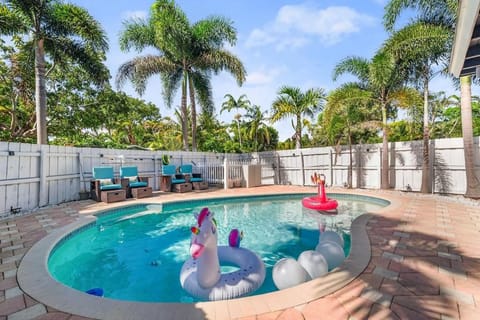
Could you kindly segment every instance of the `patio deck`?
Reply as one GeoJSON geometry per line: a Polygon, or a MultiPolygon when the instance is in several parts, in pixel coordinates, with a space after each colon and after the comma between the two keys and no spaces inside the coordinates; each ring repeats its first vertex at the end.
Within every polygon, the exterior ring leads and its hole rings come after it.
{"type": "MultiPolygon", "coordinates": [[[[228,303],[218,304],[213,313],[206,313],[209,318],[222,319],[235,318],[244,319],[317,319],[326,317],[336,319],[478,319],[480,312],[480,203],[457,197],[448,197],[384,191],[329,189],[328,192],[350,192],[389,199],[394,205],[370,218],[366,227],[371,247],[371,258],[367,267],[360,275],[343,288],[325,297],[291,307],[287,296],[275,303],[270,312],[257,313],[251,305],[240,311],[231,309],[228,303]]],[[[25,253],[37,242],[53,231],[78,220],[80,216],[104,209],[134,203],[136,199],[114,204],[98,203],[86,200],[38,210],[34,213],[12,219],[0,221],[0,271],[2,276],[0,280],[0,319],[87,319],[78,315],[69,314],[37,302],[22,291],[17,281],[17,269],[25,253]]],[[[141,199],[145,202],[158,202],[235,195],[292,193],[297,192],[314,192],[313,187],[277,186],[258,187],[182,194],[157,193],[153,198],[141,199]]],[[[204,313],[195,312],[191,318],[202,318],[204,313]]],[[[159,318],[169,319],[167,315],[158,314],[159,318]]],[[[143,317],[139,309],[138,320],[143,317]]]]}

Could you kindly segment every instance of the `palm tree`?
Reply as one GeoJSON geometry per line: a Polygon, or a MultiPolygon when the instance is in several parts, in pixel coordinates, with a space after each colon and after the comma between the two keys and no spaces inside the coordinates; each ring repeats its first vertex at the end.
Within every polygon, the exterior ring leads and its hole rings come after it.
{"type": "Polygon", "coordinates": [[[245,116],[250,119],[248,137],[254,141],[254,148],[256,152],[258,152],[259,142],[259,132],[262,138],[261,140],[269,144],[270,142],[270,138],[269,131],[265,122],[267,120],[266,116],[266,112],[262,112],[260,106],[256,105],[252,105],[247,111],[245,116]]]}
{"type": "MultiPolygon", "coordinates": [[[[224,110],[229,112],[233,109],[239,110],[243,109],[244,110],[249,110],[251,103],[245,94],[241,95],[237,100],[230,94],[227,94],[223,97],[226,99],[222,104],[222,107],[220,111],[221,114],[224,110]]],[[[241,114],[237,113],[234,117],[237,123],[239,139],[240,148],[242,148],[242,141],[241,137],[240,124],[241,114]]]]}
{"type": "Polygon", "coordinates": [[[449,44],[451,40],[451,35],[446,27],[425,23],[422,21],[409,24],[400,30],[394,33],[387,41],[385,45],[386,49],[392,52],[406,70],[410,76],[410,81],[415,84],[423,87],[423,148],[421,193],[430,193],[432,190],[432,185],[430,167],[430,159],[429,142],[430,138],[429,85],[431,79],[440,72],[435,72],[435,67],[444,59],[449,52],[449,44]]]}
{"type": "Polygon", "coordinates": [[[462,130],[464,145],[464,150],[466,174],[466,189],[465,196],[476,199],[480,198],[480,179],[475,175],[474,147],[472,123],[471,86],[471,76],[465,76],[460,78],[461,86],[461,108],[462,130]]]}
{"type": "MultiPolygon", "coordinates": [[[[407,9],[413,9],[418,11],[418,21],[427,21],[431,24],[447,27],[452,40],[453,38],[455,22],[457,17],[458,1],[454,0],[392,0],[385,6],[384,24],[388,30],[392,30],[401,13],[407,9]]],[[[465,197],[480,198],[480,179],[476,176],[474,164],[473,151],[474,150],[473,139],[471,101],[471,76],[460,77],[461,97],[462,128],[465,158],[466,178],[467,183],[465,197]],[[469,99],[467,102],[462,99],[469,99]]]]}
{"type": "Polygon", "coordinates": [[[295,131],[296,149],[301,149],[302,121],[302,117],[305,116],[313,117],[315,113],[322,110],[325,99],[325,94],[323,89],[317,88],[312,88],[303,93],[300,88],[296,87],[283,86],[279,89],[277,97],[272,104],[272,115],[270,119],[274,123],[280,120],[291,117],[293,116],[296,120],[294,127],[295,131]]]}
{"type": "Polygon", "coordinates": [[[167,106],[171,106],[173,98],[179,87],[181,87],[181,105],[183,141],[183,149],[188,151],[187,120],[187,93],[189,96],[191,109],[192,151],[197,150],[196,136],[197,132],[196,99],[206,112],[213,112],[213,106],[211,84],[211,76],[212,72],[216,74],[224,70],[229,72],[236,78],[238,85],[242,85],[245,80],[246,72],[240,60],[234,55],[223,48],[225,42],[233,46],[236,42],[236,32],[231,21],[222,17],[214,16],[191,24],[183,11],[171,0],[156,0],[151,9],[150,17],[146,20],[138,19],[126,21],[124,29],[120,37],[121,50],[128,51],[133,48],[139,52],[149,47],[158,50],[158,55],[147,55],[135,58],[125,63],[119,68],[117,78],[117,86],[121,86],[127,79],[131,81],[139,94],[143,94],[148,78],[160,73],[163,87],[163,93],[167,106]]]}
{"type": "Polygon", "coordinates": [[[108,72],[102,62],[108,46],[105,33],[98,22],[83,8],[56,0],[47,1],[43,0],[4,0],[0,5],[0,34],[7,35],[25,35],[28,40],[23,49],[34,53],[35,88],[37,139],[37,144],[47,144],[47,96],[46,79],[53,68],[65,61],[72,61],[77,63],[91,74],[93,79],[100,83],[108,80],[108,72]],[[47,62],[51,63],[50,69],[46,70],[47,62]]]}
{"type": "Polygon", "coordinates": [[[347,182],[348,188],[352,188],[353,166],[353,154],[352,150],[353,140],[353,132],[362,128],[366,128],[370,126],[377,127],[382,125],[376,121],[369,121],[370,113],[369,108],[374,102],[369,91],[361,89],[356,84],[347,83],[336,89],[328,94],[325,110],[323,111],[321,124],[324,128],[327,134],[329,142],[336,145],[340,144],[345,137],[349,148],[349,165],[347,175],[347,182]]]}
{"type": "Polygon", "coordinates": [[[375,101],[375,107],[381,110],[383,138],[382,139],[382,159],[381,188],[386,189],[390,188],[389,179],[388,139],[388,112],[397,105],[407,105],[411,96],[407,91],[403,90],[403,83],[404,79],[403,75],[392,55],[388,54],[385,50],[381,50],[369,61],[359,57],[348,57],[335,66],[332,79],[336,80],[341,74],[350,73],[358,78],[357,87],[370,91],[375,101]]]}

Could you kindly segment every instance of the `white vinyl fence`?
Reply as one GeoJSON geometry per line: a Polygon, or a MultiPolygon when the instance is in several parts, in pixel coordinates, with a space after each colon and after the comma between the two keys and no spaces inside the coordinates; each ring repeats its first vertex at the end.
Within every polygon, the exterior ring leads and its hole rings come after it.
{"type": "MultiPolygon", "coordinates": [[[[18,212],[31,210],[43,206],[78,200],[81,192],[88,192],[92,175],[92,168],[98,166],[113,166],[117,175],[121,166],[137,166],[140,175],[149,177],[149,185],[158,191],[161,172],[162,156],[166,153],[170,158],[170,163],[178,166],[185,163],[192,163],[195,173],[202,173],[203,178],[210,184],[229,185],[225,181],[242,181],[243,177],[242,165],[261,164],[261,184],[272,184],[312,185],[310,177],[314,172],[326,174],[328,185],[343,186],[347,183],[347,172],[349,164],[349,153],[347,145],[336,150],[330,147],[246,154],[224,154],[197,152],[186,152],[123,150],[92,148],[82,148],[0,142],[0,217],[5,217],[18,212]]],[[[465,190],[465,174],[463,148],[463,140],[459,139],[431,140],[431,163],[433,192],[440,193],[463,194],[465,190]]],[[[422,141],[390,143],[390,177],[391,187],[397,190],[418,191],[421,183],[422,141]]],[[[353,186],[357,188],[380,188],[381,145],[353,145],[353,186]]],[[[475,139],[476,171],[480,177],[480,167],[478,138],[475,139]]]]}

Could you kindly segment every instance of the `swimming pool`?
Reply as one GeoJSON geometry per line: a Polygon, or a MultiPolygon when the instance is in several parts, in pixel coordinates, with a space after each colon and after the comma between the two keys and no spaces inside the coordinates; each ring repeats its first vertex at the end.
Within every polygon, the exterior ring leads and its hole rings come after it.
{"type": "MultiPolygon", "coordinates": [[[[226,244],[228,233],[232,228],[239,228],[246,234],[240,246],[253,250],[262,257],[267,269],[267,274],[264,284],[255,294],[270,292],[275,290],[271,275],[271,269],[278,260],[284,257],[297,258],[302,251],[314,249],[318,241],[318,224],[320,216],[303,213],[300,201],[305,194],[231,198],[169,203],[162,206],[154,205],[133,206],[102,213],[95,222],[67,236],[54,247],[48,261],[49,270],[54,278],[70,287],[83,291],[96,287],[104,288],[106,297],[121,300],[159,302],[191,302],[196,301],[180,288],[179,273],[184,261],[189,257],[190,226],[196,223],[191,213],[207,206],[215,213],[219,232],[219,245],[226,244]]],[[[321,217],[327,228],[343,232],[347,244],[345,250],[349,250],[348,232],[351,221],[359,214],[386,206],[389,202],[369,197],[329,194],[340,202],[340,215],[333,217],[321,217]]]]}

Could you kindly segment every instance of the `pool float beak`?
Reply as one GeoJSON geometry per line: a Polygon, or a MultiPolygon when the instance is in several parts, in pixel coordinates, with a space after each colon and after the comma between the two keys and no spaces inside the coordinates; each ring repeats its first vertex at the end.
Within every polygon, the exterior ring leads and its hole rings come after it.
{"type": "Polygon", "coordinates": [[[195,242],[191,245],[190,249],[190,253],[193,259],[196,259],[200,257],[203,252],[205,248],[205,246],[201,244],[195,242]]]}

